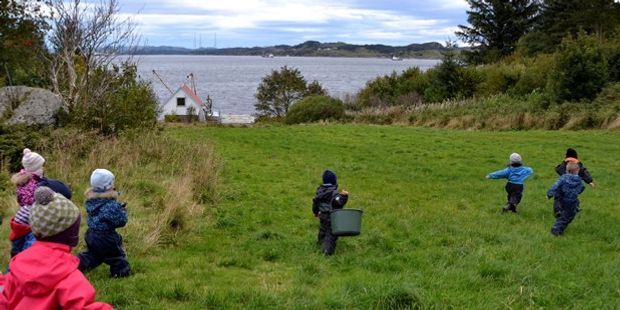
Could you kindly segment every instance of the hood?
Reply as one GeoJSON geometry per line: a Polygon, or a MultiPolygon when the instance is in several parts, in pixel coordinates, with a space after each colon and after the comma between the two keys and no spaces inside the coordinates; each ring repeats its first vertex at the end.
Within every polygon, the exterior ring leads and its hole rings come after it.
{"type": "Polygon", "coordinates": [[[564,180],[565,186],[566,186],[570,188],[580,188],[582,185],[582,181],[580,176],[578,175],[566,173],[560,177],[564,180]]]}
{"type": "Polygon", "coordinates": [[[118,199],[119,195],[119,193],[115,190],[109,190],[105,192],[96,192],[91,189],[93,188],[89,188],[85,193],[86,198],[87,200],[96,199],[118,199]]]}
{"type": "Polygon", "coordinates": [[[49,242],[36,241],[31,248],[24,251],[12,259],[10,265],[10,273],[15,278],[22,288],[23,295],[32,296],[37,296],[46,294],[53,289],[62,280],[77,269],[79,264],[79,259],[70,253],[70,246],[49,242]]]}
{"type": "Polygon", "coordinates": [[[317,188],[316,197],[317,200],[324,200],[328,197],[330,199],[334,191],[337,191],[337,185],[322,185],[317,188]]]}
{"type": "Polygon", "coordinates": [[[23,170],[18,173],[14,174],[11,178],[11,182],[15,184],[16,185],[22,185],[27,183],[31,178],[35,178],[36,176],[30,173],[28,173],[23,170]]]}

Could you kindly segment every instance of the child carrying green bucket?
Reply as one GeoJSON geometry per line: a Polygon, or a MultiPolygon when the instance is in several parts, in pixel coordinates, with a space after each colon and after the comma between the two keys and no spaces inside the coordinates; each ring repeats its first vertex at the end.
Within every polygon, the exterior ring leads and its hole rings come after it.
{"type": "Polygon", "coordinates": [[[321,247],[322,252],[328,257],[334,253],[338,237],[333,234],[331,224],[330,211],[337,209],[342,209],[348,200],[348,192],[344,191],[338,192],[337,176],[332,170],[324,170],[322,177],[323,183],[317,188],[315,196],[313,200],[312,210],[315,217],[319,218],[320,223],[317,242],[321,247]]]}

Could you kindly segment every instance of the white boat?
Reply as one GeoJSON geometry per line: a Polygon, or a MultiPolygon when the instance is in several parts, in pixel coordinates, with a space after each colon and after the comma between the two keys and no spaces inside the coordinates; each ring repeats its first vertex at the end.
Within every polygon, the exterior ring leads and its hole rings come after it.
{"type": "Polygon", "coordinates": [[[395,55],[393,55],[391,59],[393,61],[402,61],[402,58],[399,57],[395,55]]]}

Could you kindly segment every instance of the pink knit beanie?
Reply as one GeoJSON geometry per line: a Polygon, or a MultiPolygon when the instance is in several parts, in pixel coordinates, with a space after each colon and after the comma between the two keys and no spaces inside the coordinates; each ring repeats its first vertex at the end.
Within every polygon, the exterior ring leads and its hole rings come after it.
{"type": "Polygon", "coordinates": [[[27,148],[23,149],[22,165],[24,170],[30,173],[40,176],[43,174],[43,164],[45,163],[45,159],[40,155],[38,153],[34,152],[27,148]]]}

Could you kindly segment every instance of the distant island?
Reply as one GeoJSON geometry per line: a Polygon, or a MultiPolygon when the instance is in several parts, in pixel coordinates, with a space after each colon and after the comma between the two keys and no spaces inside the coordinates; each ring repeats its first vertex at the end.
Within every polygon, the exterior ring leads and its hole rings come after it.
{"type": "Polygon", "coordinates": [[[363,45],[348,44],[343,42],[327,43],[323,43],[316,41],[307,41],[300,44],[291,46],[287,45],[280,45],[265,47],[252,47],[246,48],[242,47],[230,48],[203,48],[193,49],[180,47],[164,46],[146,46],[138,49],[136,54],[145,55],[223,55],[277,57],[284,56],[302,56],[325,57],[386,57],[395,59],[410,58],[441,58],[441,52],[447,48],[436,42],[432,42],[417,44],[412,44],[405,46],[391,46],[379,44],[363,45]]]}

